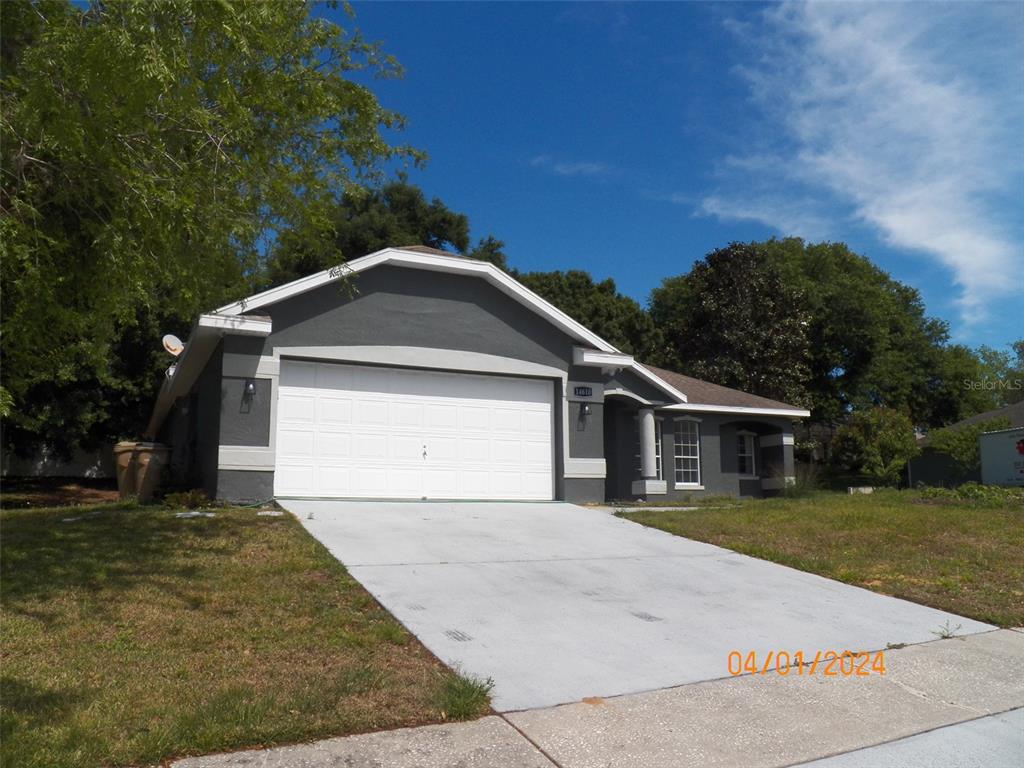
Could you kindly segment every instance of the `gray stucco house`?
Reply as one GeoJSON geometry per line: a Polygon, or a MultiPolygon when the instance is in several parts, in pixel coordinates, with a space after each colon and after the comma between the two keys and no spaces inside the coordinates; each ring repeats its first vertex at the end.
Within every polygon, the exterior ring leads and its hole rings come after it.
{"type": "Polygon", "coordinates": [[[803,409],[642,364],[620,351],[492,265],[420,246],[386,249],[200,315],[158,395],[147,433],[172,446],[171,473],[176,482],[204,488],[211,497],[237,501],[287,497],[543,500],[675,499],[706,494],[758,496],[777,491],[794,475],[792,422],[810,415],[803,409]]]}

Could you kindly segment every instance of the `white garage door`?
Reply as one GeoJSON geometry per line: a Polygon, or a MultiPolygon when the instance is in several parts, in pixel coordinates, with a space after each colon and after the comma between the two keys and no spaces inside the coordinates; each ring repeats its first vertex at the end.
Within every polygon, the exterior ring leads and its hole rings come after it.
{"type": "Polygon", "coordinates": [[[533,500],[553,498],[553,385],[552,381],[310,362],[282,361],[277,412],[275,490],[277,496],[458,499],[506,499],[533,500]]]}

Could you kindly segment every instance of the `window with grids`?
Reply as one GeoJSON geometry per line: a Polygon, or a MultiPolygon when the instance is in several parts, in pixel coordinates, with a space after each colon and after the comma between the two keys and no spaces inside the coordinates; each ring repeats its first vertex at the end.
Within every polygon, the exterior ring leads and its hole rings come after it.
{"type": "Polygon", "coordinates": [[[674,442],[675,484],[680,485],[700,485],[700,442],[699,425],[696,421],[681,420],[674,423],[674,442]]]}
{"type": "MultiPolygon", "coordinates": [[[[656,477],[659,481],[663,479],[662,454],[662,425],[661,421],[655,420],[655,448],[656,470],[656,477]]],[[[642,478],[642,469],[640,436],[639,419],[634,419],[634,426],[635,452],[635,470],[637,478],[642,478]]]]}
{"type": "Polygon", "coordinates": [[[737,442],[738,460],[738,471],[739,475],[752,476],[756,475],[755,458],[755,439],[754,435],[748,434],[739,434],[737,442]]]}

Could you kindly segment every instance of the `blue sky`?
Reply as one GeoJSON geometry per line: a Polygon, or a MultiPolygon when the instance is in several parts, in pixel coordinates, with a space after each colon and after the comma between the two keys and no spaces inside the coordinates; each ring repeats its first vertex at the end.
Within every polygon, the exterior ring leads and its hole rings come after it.
{"type": "Polygon", "coordinates": [[[356,27],[398,59],[407,73],[400,81],[374,81],[373,88],[384,105],[407,116],[409,124],[401,139],[429,152],[427,169],[410,171],[410,180],[470,218],[474,239],[491,234],[505,241],[510,263],[521,270],[586,269],[598,278],[613,277],[621,291],[643,302],[663,277],[682,273],[707,252],[730,241],[794,234],[813,240],[843,240],[894,276],[922,291],[929,313],[949,321],[955,341],[1002,346],[1024,333],[1024,4],[730,4],[355,3],[356,27]]]}

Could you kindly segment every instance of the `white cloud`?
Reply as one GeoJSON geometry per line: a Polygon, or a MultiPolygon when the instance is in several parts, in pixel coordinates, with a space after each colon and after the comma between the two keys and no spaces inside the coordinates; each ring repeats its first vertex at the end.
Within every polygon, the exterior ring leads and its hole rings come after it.
{"type": "Polygon", "coordinates": [[[558,175],[565,176],[604,176],[609,174],[611,170],[609,166],[600,162],[574,162],[558,160],[548,155],[538,155],[530,161],[530,166],[547,169],[558,175]]]}
{"type": "Polygon", "coordinates": [[[872,228],[887,245],[925,254],[949,268],[960,291],[959,302],[964,322],[981,320],[988,301],[1022,291],[1024,249],[1019,238],[1021,177],[1024,144],[1018,132],[1024,116],[1020,71],[1024,55],[1018,13],[998,5],[792,3],[770,8],[756,22],[729,25],[752,55],[738,70],[766,119],[748,156],[727,158],[720,171],[720,187],[700,201],[696,212],[722,218],[759,220],[786,233],[838,239],[844,220],[851,217],[872,228]]]}

